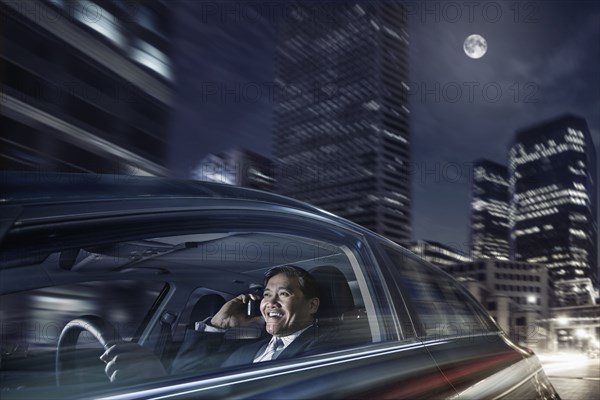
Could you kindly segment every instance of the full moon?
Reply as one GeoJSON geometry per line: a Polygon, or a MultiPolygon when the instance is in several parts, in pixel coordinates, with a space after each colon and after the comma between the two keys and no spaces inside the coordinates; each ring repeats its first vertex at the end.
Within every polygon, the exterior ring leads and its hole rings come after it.
{"type": "Polygon", "coordinates": [[[474,34],[467,37],[464,42],[463,47],[465,54],[471,58],[478,59],[484,56],[487,51],[487,43],[485,39],[481,36],[477,34],[474,34]]]}

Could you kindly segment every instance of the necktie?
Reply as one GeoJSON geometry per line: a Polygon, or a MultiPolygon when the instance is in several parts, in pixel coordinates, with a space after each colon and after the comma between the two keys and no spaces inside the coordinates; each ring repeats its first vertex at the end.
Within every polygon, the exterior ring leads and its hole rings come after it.
{"type": "Polygon", "coordinates": [[[284,344],[281,338],[275,337],[269,344],[267,348],[263,354],[257,358],[256,358],[254,362],[260,362],[272,360],[276,358],[284,349],[284,344]]]}

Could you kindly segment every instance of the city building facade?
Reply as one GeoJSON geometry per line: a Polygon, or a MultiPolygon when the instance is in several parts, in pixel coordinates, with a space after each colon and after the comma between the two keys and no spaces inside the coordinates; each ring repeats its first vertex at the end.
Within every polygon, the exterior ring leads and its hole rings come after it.
{"type": "Polygon", "coordinates": [[[543,321],[551,334],[552,338],[550,350],[577,350],[583,353],[588,352],[598,357],[600,350],[600,304],[583,305],[551,308],[549,318],[543,321]]]}
{"type": "Polygon", "coordinates": [[[434,241],[419,240],[417,241],[406,242],[402,244],[408,249],[422,258],[431,263],[440,267],[446,267],[458,264],[472,261],[470,256],[457,248],[434,241]]]}
{"type": "Polygon", "coordinates": [[[485,259],[443,267],[444,270],[460,281],[480,302],[488,311],[504,331],[519,341],[531,347],[547,349],[550,344],[551,336],[547,329],[538,322],[550,317],[550,306],[549,301],[552,290],[547,268],[542,264],[485,259]]]}
{"type": "Polygon", "coordinates": [[[246,149],[236,148],[232,148],[221,153],[207,155],[193,172],[191,178],[202,181],[222,183],[268,191],[273,191],[275,182],[274,175],[274,168],[272,160],[259,154],[246,149]]]}
{"type": "Polygon", "coordinates": [[[280,27],[275,66],[275,84],[280,97],[274,109],[274,151],[277,174],[277,192],[302,200],[358,223],[397,242],[411,240],[410,149],[408,94],[408,35],[406,31],[406,10],[400,2],[359,2],[312,2],[294,5],[288,18],[280,27]]]}
{"type": "Polygon", "coordinates": [[[471,205],[471,256],[475,259],[485,259],[510,260],[509,238],[510,234],[510,206],[509,189],[508,168],[493,161],[480,159],[474,162],[471,205]]]}
{"type": "Polygon", "coordinates": [[[591,287],[597,276],[597,195],[596,156],[589,129],[585,119],[569,114],[518,131],[510,148],[509,163],[511,198],[511,252],[515,260],[545,264],[555,285],[556,306],[566,306],[582,303],[577,297],[587,298],[594,297],[590,293],[572,292],[573,282],[577,281],[577,287],[591,287]],[[566,284],[565,290],[559,289],[566,284]]]}
{"type": "Polygon", "coordinates": [[[123,1],[103,0],[65,1],[0,0],[0,15],[2,28],[0,32],[2,73],[0,118],[3,134],[0,140],[0,168],[4,170],[26,170],[167,175],[166,165],[167,131],[172,104],[172,75],[170,57],[173,6],[166,1],[123,1]]]}
{"type": "Polygon", "coordinates": [[[548,276],[547,270],[543,264],[494,260],[476,260],[471,262],[452,265],[442,268],[456,278],[472,278],[477,281],[484,283],[490,293],[507,295],[515,304],[523,306],[531,306],[543,316],[548,316],[550,306],[549,301],[551,290],[551,283],[548,276]]]}

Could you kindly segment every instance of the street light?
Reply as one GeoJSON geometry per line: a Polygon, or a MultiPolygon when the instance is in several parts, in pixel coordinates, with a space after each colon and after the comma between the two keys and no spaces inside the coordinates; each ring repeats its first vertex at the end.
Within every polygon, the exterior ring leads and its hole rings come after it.
{"type": "Polygon", "coordinates": [[[536,300],[535,296],[531,295],[527,296],[527,303],[530,304],[536,304],[536,300]]]}
{"type": "Polygon", "coordinates": [[[568,322],[568,318],[564,316],[560,316],[557,318],[557,322],[561,325],[567,325],[568,322]]]}

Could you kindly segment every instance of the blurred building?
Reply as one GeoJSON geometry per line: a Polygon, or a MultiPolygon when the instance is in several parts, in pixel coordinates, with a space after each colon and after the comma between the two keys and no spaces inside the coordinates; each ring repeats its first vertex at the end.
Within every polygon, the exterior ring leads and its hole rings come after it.
{"type": "Polygon", "coordinates": [[[222,183],[268,191],[273,191],[275,181],[274,178],[274,168],[272,160],[249,150],[237,148],[233,148],[219,154],[210,154],[206,156],[192,173],[192,179],[210,182],[222,183]]]}
{"type": "Polygon", "coordinates": [[[487,259],[443,267],[443,269],[461,282],[488,311],[502,329],[517,341],[524,343],[531,347],[548,348],[550,334],[539,321],[546,319],[550,316],[550,306],[549,301],[551,290],[551,284],[546,267],[542,264],[504,261],[487,259]]]}
{"type": "Polygon", "coordinates": [[[554,308],[551,308],[551,316],[545,322],[552,336],[551,346],[550,350],[562,350],[567,349],[578,350],[582,352],[591,351],[600,352],[600,305],[584,305],[554,308]]]}
{"type": "Polygon", "coordinates": [[[441,267],[445,267],[453,265],[472,261],[471,257],[459,249],[433,241],[418,240],[418,241],[406,242],[402,244],[411,251],[427,261],[433,264],[441,267]]]}
{"type": "Polygon", "coordinates": [[[443,268],[447,272],[457,278],[471,278],[484,284],[490,293],[501,294],[507,296],[516,304],[522,306],[531,306],[543,316],[547,316],[549,311],[549,295],[551,291],[551,283],[549,279],[547,270],[543,264],[492,260],[476,260],[476,261],[448,266],[443,268]]]}
{"type": "Polygon", "coordinates": [[[536,263],[545,263],[555,284],[556,305],[565,306],[579,304],[594,296],[584,290],[573,291],[573,287],[592,288],[592,279],[596,279],[598,237],[597,232],[597,195],[596,156],[589,129],[585,119],[568,114],[518,131],[510,149],[509,162],[511,193],[511,251],[515,260],[536,263]]]}
{"type": "Polygon", "coordinates": [[[398,242],[411,240],[411,201],[409,171],[410,149],[408,95],[408,35],[406,31],[406,10],[400,2],[359,2],[310,2],[292,5],[279,30],[275,67],[275,82],[278,98],[274,111],[274,151],[277,168],[277,191],[312,204],[353,221],[398,242]]]}
{"type": "Polygon", "coordinates": [[[510,228],[509,213],[510,209],[509,192],[508,167],[484,159],[475,161],[474,165],[473,176],[471,208],[471,243],[472,249],[471,254],[474,259],[487,259],[510,260],[510,249],[509,242],[510,228]]]}
{"type": "Polygon", "coordinates": [[[1,96],[0,119],[3,128],[0,143],[0,168],[4,170],[28,170],[84,172],[109,172],[166,175],[167,130],[172,100],[172,71],[169,57],[173,27],[173,3],[159,0],[78,0],[51,0],[43,1],[21,0],[0,0],[0,41],[2,48],[0,55],[1,96]]]}

